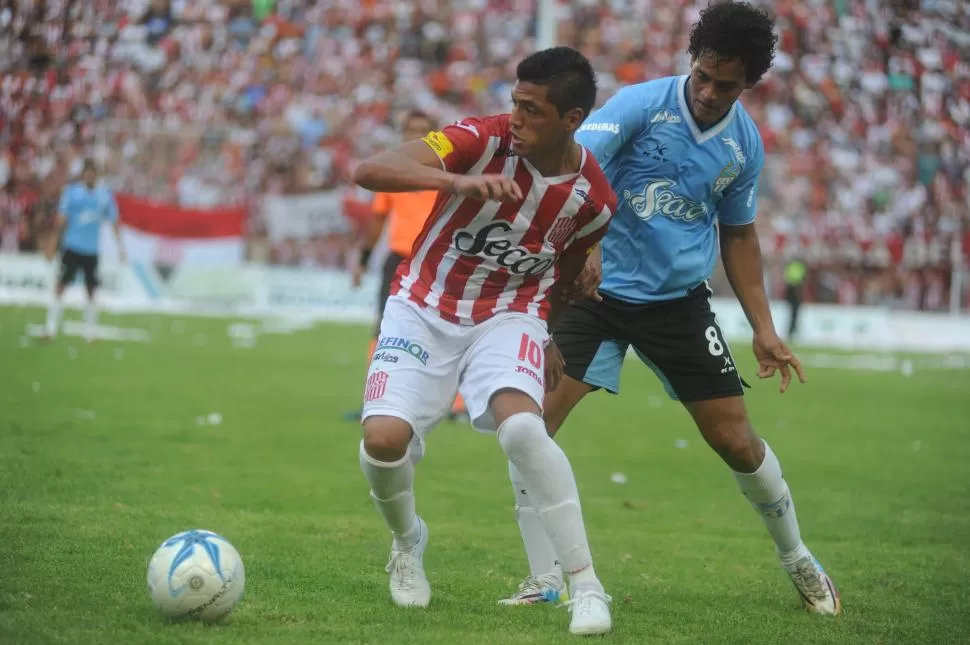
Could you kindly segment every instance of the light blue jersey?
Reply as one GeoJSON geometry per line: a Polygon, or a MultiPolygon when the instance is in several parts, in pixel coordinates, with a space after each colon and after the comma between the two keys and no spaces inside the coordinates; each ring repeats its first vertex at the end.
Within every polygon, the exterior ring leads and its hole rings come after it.
{"type": "Polygon", "coordinates": [[[100,226],[102,221],[116,222],[118,215],[116,203],[112,194],[106,187],[100,185],[90,190],[83,182],[76,182],[69,185],[64,189],[59,203],[58,212],[66,218],[66,226],[63,239],[63,248],[83,255],[97,255],[99,248],[100,226]]]}
{"type": "Polygon", "coordinates": [[[622,89],[584,123],[575,137],[595,155],[619,199],[618,209],[603,242],[603,279],[600,291],[626,302],[637,303],[680,298],[710,277],[719,252],[715,223],[731,226],[750,224],[755,220],[758,178],[764,162],[763,146],[757,127],[737,101],[719,124],[702,131],[689,112],[685,95],[687,76],[662,78],[622,89]]]}

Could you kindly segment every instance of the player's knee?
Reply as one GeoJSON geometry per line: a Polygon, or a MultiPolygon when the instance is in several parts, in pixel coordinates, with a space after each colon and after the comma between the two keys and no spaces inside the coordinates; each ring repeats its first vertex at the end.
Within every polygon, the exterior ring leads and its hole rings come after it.
{"type": "Polygon", "coordinates": [[[518,458],[531,452],[535,447],[548,439],[545,424],[540,416],[530,412],[521,412],[510,416],[499,426],[497,434],[500,445],[507,457],[514,462],[518,458]]]}
{"type": "Polygon", "coordinates": [[[703,434],[711,446],[732,469],[738,472],[754,472],[760,465],[764,458],[764,446],[760,438],[754,430],[745,414],[726,415],[718,420],[710,431],[703,434]]]}
{"type": "Polygon", "coordinates": [[[400,460],[405,456],[413,433],[410,425],[404,420],[388,416],[374,416],[365,420],[363,424],[363,442],[366,453],[374,459],[385,462],[392,462],[400,460]]]}

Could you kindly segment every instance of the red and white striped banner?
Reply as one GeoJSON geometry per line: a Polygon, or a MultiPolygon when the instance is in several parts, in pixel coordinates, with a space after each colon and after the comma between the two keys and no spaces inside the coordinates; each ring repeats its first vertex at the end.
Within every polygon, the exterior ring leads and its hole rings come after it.
{"type": "MultiPolygon", "coordinates": [[[[130,261],[154,265],[239,265],[245,260],[245,227],[248,212],[242,207],[207,209],[185,208],[172,204],[155,202],[118,193],[116,200],[118,205],[123,244],[130,261]]],[[[112,231],[106,227],[102,233],[102,254],[107,259],[117,258],[117,248],[112,231]]]]}

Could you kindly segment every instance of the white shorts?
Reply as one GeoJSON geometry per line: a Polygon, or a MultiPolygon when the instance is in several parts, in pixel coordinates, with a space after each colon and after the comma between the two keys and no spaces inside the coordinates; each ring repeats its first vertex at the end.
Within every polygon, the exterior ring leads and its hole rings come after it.
{"type": "Polygon", "coordinates": [[[516,312],[501,313],[479,325],[465,326],[450,323],[402,298],[392,296],[388,300],[381,324],[379,340],[371,361],[365,386],[362,421],[372,416],[390,416],[402,419],[411,425],[419,445],[411,448],[423,449],[424,436],[449,412],[457,392],[460,391],[475,429],[484,432],[496,431],[497,427],[489,408],[491,397],[501,389],[514,389],[529,395],[541,409],[544,398],[544,349],[548,336],[545,323],[536,317],[516,312]]]}

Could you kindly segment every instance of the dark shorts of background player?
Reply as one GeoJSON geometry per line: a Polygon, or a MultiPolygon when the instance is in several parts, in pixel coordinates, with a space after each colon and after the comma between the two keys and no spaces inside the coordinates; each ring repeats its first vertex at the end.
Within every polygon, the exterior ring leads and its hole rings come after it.
{"type": "Polygon", "coordinates": [[[98,256],[79,253],[71,250],[65,250],[62,256],[58,283],[60,287],[65,287],[71,283],[78,271],[82,272],[87,290],[92,293],[99,285],[98,274],[98,256]]]}
{"type": "Polygon", "coordinates": [[[615,394],[619,392],[620,371],[628,349],[632,347],[643,362],[655,372],[672,398],[686,403],[742,395],[746,383],[742,380],[710,306],[710,290],[702,284],[680,299],[643,304],[630,304],[605,295],[602,302],[585,301],[568,309],[554,331],[554,338],[566,362],[564,371],[570,377],[615,394]]]}
{"type": "Polygon", "coordinates": [[[391,285],[399,265],[405,258],[401,255],[390,251],[385,261],[382,268],[381,284],[379,296],[378,309],[378,315],[374,335],[376,339],[380,334],[380,323],[383,316],[387,300],[389,298],[391,285]]]}

